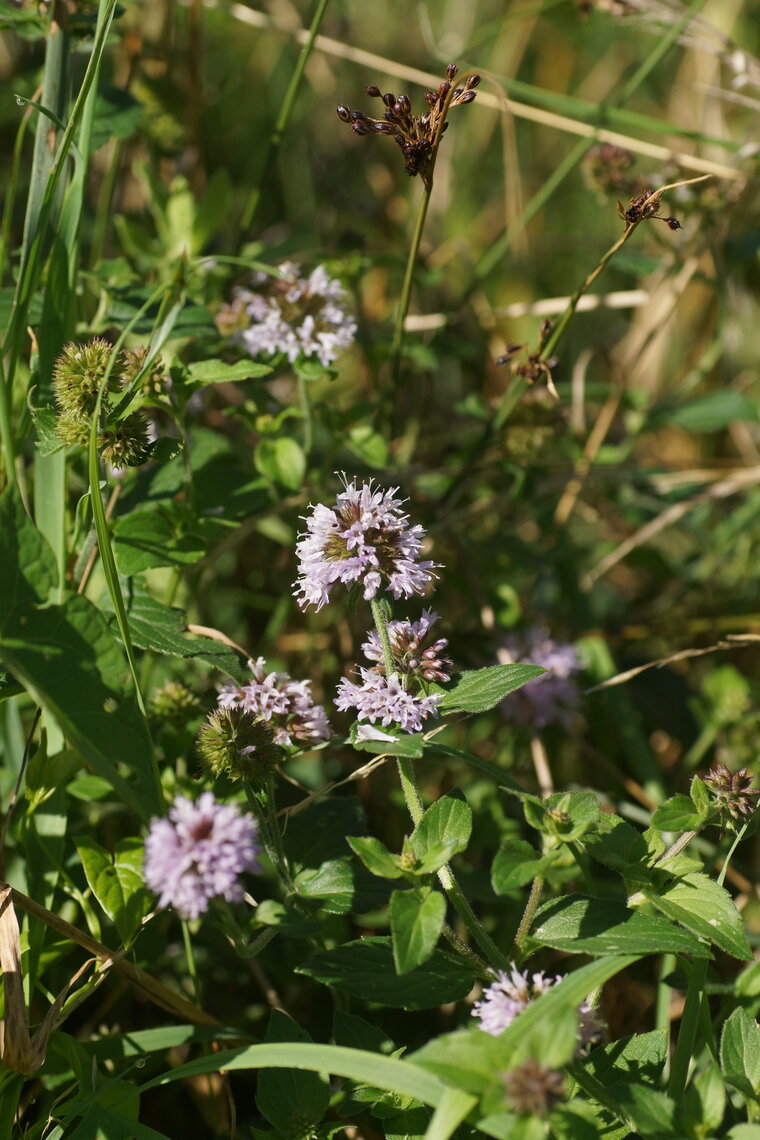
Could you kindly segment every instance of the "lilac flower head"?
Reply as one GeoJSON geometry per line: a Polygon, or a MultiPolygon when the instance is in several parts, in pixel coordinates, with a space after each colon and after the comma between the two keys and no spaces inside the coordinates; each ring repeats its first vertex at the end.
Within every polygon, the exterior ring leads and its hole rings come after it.
{"type": "Polygon", "coordinates": [[[373,724],[379,721],[383,726],[398,725],[402,731],[409,733],[421,732],[424,720],[430,715],[437,716],[438,695],[419,696],[405,690],[400,676],[395,672],[388,678],[372,670],[359,667],[362,684],[357,684],[344,677],[340,680],[335,705],[341,712],[356,707],[359,721],[368,721],[373,724]]]}
{"type": "Polygon", "coordinates": [[[325,368],[336,359],[341,351],[354,341],[357,324],[343,306],[345,292],[339,282],[329,276],[323,266],[319,266],[307,277],[302,277],[300,266],[292,262],[283,262],[277,268],[281,276],[273,277],[264,273],[256,273],[253,278],[253,288],[238,287],[234,289],[232,303],[224,306],[217,319],[221,331],[230,335],[252,355],[284,353],[291,364],[301,357],[316,357],[325,368]]]}
{"type": "Polygon", "coordinates": [[[205,912],[211,899],[219,895],[232,902],[241,901],[244,895],[238,879],[243,872],[258,870],[257,822],[248,814],[242,815],[235,806],[219,804],[211,792],[205,792],[195,802],[178,795],[167,817],[152,819],[145,845],[144,874],[148,888],[159,895],[159,907],[173,906],[182,918],[195,919],[205,912]]]}
{"type": "MultiPolygon", "coordinates": [[[[492,1035],[499,1036],[529,1004],[562,980],[560,977],[548,978],[541,971],[530,976],[526,972],[520,972],[512,965],[509,971],[496,971],[496,980],[484,991],[482,999],[474,1004],[471,1015],[480,1019],[480,1029],[492,1035]]],[[[579,1021],[579,1048],[581,1052],[601,1036],[603,1025],[590,1005],[585,1001],[577,1009],[579,1021]]]]}
{"type": "Polygon", "coordinates": [[[504,663],[525,661],[545,668],[547,672],[531,681],[503,701],[501,705],[502,712],[510,719],[520,724],[530,724],[540,729],[555,723],[566,730],[571,730],[578,722],[581,691],[575,676],[582,668],[580,656],[573,645],[552,640],[545,629],[534,627],[519,635],[511,635],[505,639],[505,650],[500,650],[499,657],[504,663]]]}
{"type": "Polygon", "coordinates": [[[299,577],[293,585],[302,609],[311,603],[319,608],[327,602],[333,585],[338,581],[348,586],[361,582],[365,599],[372,600],[383,585],[396,598],[423,595],[432,583],[437,565],[431,561],[420,561],[419,556],[425,533],[420,525],[409,526],[395,487],[389,490],[373,489],[372,481],[358,485],[352,480],[339,495],[334,509],[318,503],[306,519],[307,532],[300,537],[296,550],[299,560],[299,577]]]}
{"type": "Polygon", "coordinates": [[[240,708],[269,723],[274,730],[274,742],[283,747],[305,748],[319,744],[329,739],[331,731],[324,708],[320,705],[315,705],[311,696],[309,681],[293,681],[287,673],[267,672],[265,659],[261,657],[248,663],[253,676],[252,681],[243,686],[227,685],[221,689],[218,701],[219,707],[228,709],[240,708]]]}
{"type": "MultiPolygon", "coordinates": [[[[453,665],[451,660],[442,653],[449,643],[443,638],[432,640],[431,635],[432,626],[439,620],[439,615],[429,610],[424,610],[419,621],[398,620],[390,621],[387,627],[394,667],[403,676],[425,682],[443,682],[450,678],[453,665]]],[[[385,674],[382,646],[377,631],[371,631],[366,642],[362,646],[362,650],[368,659],[377,663],[375,671],[385,674]]]]}

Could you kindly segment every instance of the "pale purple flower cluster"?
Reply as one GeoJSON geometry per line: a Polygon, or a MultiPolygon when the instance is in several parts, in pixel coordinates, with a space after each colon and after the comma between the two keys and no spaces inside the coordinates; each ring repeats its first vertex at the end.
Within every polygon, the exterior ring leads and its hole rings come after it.
{"type": "Polygon", "coordinates": [[[357,325],[342,304],[346,293],[340,283],[329,276],[323,266],[319,266],[306,278],[302,277],[300,266],[292,262],[284,262],[277,267],[281,276],[276,278],[260,273],[254,276],[255,289],[238,287],[234,290],[232,304],[222,316],[222,325],[229,322],[229,313],[233,314],[237,328],[235,336],[251,355],[284,353],[291,364],[301,357],[316,357],[325,368],[337,358],[341,350],[351,345],[355,337],[357,325]]]}
{"type": "Polygon", "coordinates": [[[159,907],[173,906],[182,918],[195,919],[205,912],[211,899],[220,896],[231,902],[241,901],[244,893],[238,879],[244,872],[258,870],[257,824],[251,815],[240,813],[235,806],[219,804],[211,792],[205,792],[195,802],[178,795],[167,817],[152,820],[145,845],[144,874],[148,888],[159,895],[159,907]]]}
{"type": "Polygon", "coordinates": [[[365,599],[372,600],[383,585],[396,598],[425,594],[435,577],[436,563],[419,560],[424,531],[420,525],[410,526],[394,488],[387,490],[373,489],[371,481],[358,487],[352,480],[338,496],[334,509],[318,503],[306,519],[307,532],[300,537],[296,550],[299,560],[299,576],[294,585],[302,609],[311,604],[320,609],[326,602],[336,581],[349,586],[361,582],[365,599]]]}
{"type": "Polygon", "coordinates": [[[274,742],[283,747],[308,747],[322,743],[330,738],[331,730],[324,708],[313,703],[309,681],[293,681],[287,673],[267,672],[265,659],[261,657],[248,663],[253,676],[253,680],[244,686],[226,685],[220,692],[218,703],[221,708],[240,708],[270,723],[274,731],[274,742]]]}
{"type": "MultiPolygon", "coordinates": [[[[497,971],[495,981],[484,991],[483,998],[474,1004],[471,1015],[480,1019],[480,1029],[496,1037],[501,1034],[528,1005],[561,981],[560,977],[548,978],[541,972],[535,973],[529,977],[528,973],[519,971],[512,965],[509,971],[497,971]]],[[[577,1009],[579,1021],[579,1050],[583,1051],[602,1036],[603,1026],[595,1011],[588,1003],[584,1002],[577,1009]]]]}
{"type": "Polygon", "coordinates": [[[534,627],[519,635],[511,635],[505,639],[506,652],[500,652],[500,659],[506,661],[527,662],[544,667],[547,672],[523,686],[520,690],[506,697],[501,706],[502,712],[512,720],[540,728],[555,724],[569,731],[577,724],[581,699],[581,691],[575,676],[582,668],[580,656],[573,645],[552,640],[545,629],[534,627]]]}
{"type": "Polygon", "coordinates": [[[401,677],[396,672],[387,678],[374,670],[358,667],[362,682],[359,686],[345,677],[340,680],[335,705],[341,712],[356,707],[359,721],[380,722],[383,726],[398,725],[402,731],[409,733],[421,732],[424,720],[431,715],[437,715],[436,706],[440,696],[422,696],[414,695],[404,689],[401,677]]]}

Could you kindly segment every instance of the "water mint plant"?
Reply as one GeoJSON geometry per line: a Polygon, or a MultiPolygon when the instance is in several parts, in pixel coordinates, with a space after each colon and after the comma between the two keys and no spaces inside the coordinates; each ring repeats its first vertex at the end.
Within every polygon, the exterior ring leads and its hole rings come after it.
{"type": "Polygon", "coordinates": [[[21,1],[0,10],[4,190],[0,224],[0,949],[0,1134],[4,1140],[173,1140],[174,1136],[267,1140],[758,1140],[760,1084],[757,731],[758,384],[756,378],[756,47],[750,6],[580,4],[358,5],[329,0],[273,6],[21,1]]]}

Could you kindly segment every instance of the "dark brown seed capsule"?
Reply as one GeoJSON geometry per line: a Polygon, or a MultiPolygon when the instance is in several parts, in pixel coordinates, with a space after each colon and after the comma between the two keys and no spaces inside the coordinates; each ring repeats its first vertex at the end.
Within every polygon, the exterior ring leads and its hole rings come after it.
{"type": "Polygon", "coordinates": [[[388,107],[392,107],[396,101],[395,95],[391,92],[388,92],[382,95],[383,100],[388,107]]]}
{"type": "Polygon", "coordinates": [[[476,96],[476,92],[472,90],[466,90],[462,95],[458,101],[462,105],[472,102],[476,96]]]}
{"type": "Polygon", "coordinates": [[[340,119],[345,122],[349,122],[351,119],[351,113],[350,108],[345,105],[338,105],[337,109],[337,114],[340,119]]]}
{"type": "Polygon", "coordinates": [[[365,135],[371,132],[367,123],[358,119],[351,124],[353,131],[359,135],[365,135]]]}
{"type": "Polygon", "coordinates": [[[477,74],[473,75],[470,75],[466,81],[465,86],[468,90],[472,89],[478,86],[481,80],[481,76],[477,74]]]}
{"type": "Polygon", "coordinates": [[[454,63],[452,63],[447,66],[446,71],[447,76],[451,81],[455,77],[458,72],[458,66],[454,63]]]}
{"type": "Polygon", "coordinates": [[[439,96],[443,99],[448,93],[450,89],[451,85],[449,82],[444,82],[440,84],[438,91],[439,96]]]}
{"type": "Polygon", "coordinates": [[[368,96],[375,97],[381,97],[381,93],[379,88],[373,84],[366,87],[366,91],[368,96]]]}
{"type": "Polygon", "coordinates": [[[366,116],[364,112],[357,110],[350,113],[351,120],[355,122],[360,121],[366,120],[366,116]]]}

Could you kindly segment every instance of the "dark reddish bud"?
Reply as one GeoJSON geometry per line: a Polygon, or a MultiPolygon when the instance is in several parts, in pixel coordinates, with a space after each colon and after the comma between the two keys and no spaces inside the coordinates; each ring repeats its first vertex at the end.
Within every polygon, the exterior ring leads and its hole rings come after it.
{"type": "Polygon", "coordinates": [[[400,95],[396,106],[403,110],[407,114],[411,112],[411,105],[410,100],[408,96],[404,94],[400,95]]]}
{"type": "Polygon", "coordinates": [[[362,121],[366,121],[366,116],[364,112],[357,110],[350,113],[351,120],[355,122],[362,121]]]}
{"type": "Polygon", "coordinates": [[[437,93],[430,91],[426,91],[424,97],[427,104],[432,108],[436,106],[438,99],[437,93]]]}
{"type": "Polygon", "coordinates": [[[469,76],[466,81],[465,86],[468,90],[472,89],[478,86],[481,80],[481,76],[477,74],[469,76]]]}
{"type": "Polygon", "coordinates": [[[674,217],[669,217],[664,219],[663,219],[671,230],[675,231],[681,228],[681,223],[674,217]]]}
{"type": "Polygon", "coordinates": [[[351,119],[351,112],[349,107],[345,105],[338,105],[337,110],[338,117],[345,122],[349,122],[351,119]]]}
{"type": "Polygon", "coordinates": [[[439,86],[438,93],[441,99],[444,99],[448,93],[450,89],[451,85],[449,82],[444,82],[439,86]]]}
{"type": "Polygon", "coordinates": [[[457,101],[461,99],[464,93],[464,89],[460,88],[456,88],[454,92],[453,99],[457,101]]]}
{"type": "Polygon", "coordinates": [[[351,123],[352,130],[359,135],[365,135],[371,132],[368,124],[362,120],[358,120],[351,123]]]}
{"type": "Polygon", "coordinates": [[[367,95],[373,97],[381,97],[381,93],[379,88],[373,84],[367,86],[366,91],[367,95]]]}
{"type": "Polygon", "coordinates": [[[466,90],[461,96],[458,101],[462,105],[472,102],[475,98],[477,93],[472,90],[466,90]]]}
{"type": "Polygon", "coordinates": [[[392,92],[388,92],[382,95],[383,100],[388,107],[392,107],[396,101],[395,96],[392,92]]]}
{"type": "Polygon", "coordinates": [[[446,70],[446,74],[449,80],[453,80],[458,72],[458,66],[454,63],[452,63],[447,66],[446,70]]]}

